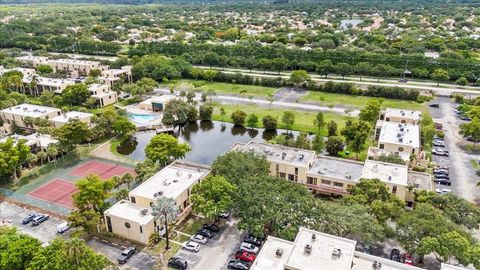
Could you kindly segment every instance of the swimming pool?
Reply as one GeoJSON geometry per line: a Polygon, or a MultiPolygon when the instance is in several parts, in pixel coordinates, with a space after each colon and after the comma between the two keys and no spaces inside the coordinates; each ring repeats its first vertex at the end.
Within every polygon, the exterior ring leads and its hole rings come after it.
{"type": "Polygon", "coordinates": [[[158,115],[146,114],[137,114],[129,113],[128,116],[129,119],[136,123],[141,124],[146,124],[158,118],[159,117],[158,115]]]}

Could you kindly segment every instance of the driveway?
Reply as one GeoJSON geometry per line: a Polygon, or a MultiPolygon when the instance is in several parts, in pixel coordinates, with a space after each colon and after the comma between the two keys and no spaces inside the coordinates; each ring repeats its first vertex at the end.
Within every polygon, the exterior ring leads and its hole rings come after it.
{"type": "Polygon", "coordinates": [[[449,174],[452,181],[452,187],[439,186],[443,188],[451,189],[453,193],[465,199],[478,204],[480,201],[480,189],[476,186],[478,178],[475,174],[475,171],[470,163],[471,160],[479,161],[480,155],[471,154],[464,151],[460,146],[467,143],[465,139],[459,134],[459,125],[464,122],[454,112],[456,105],[450,98],[439,97],[433,102],[441,104],[441,108],[429,108],[434,121],[442,124],[445,135],[446,148],[449,152],[449,157],[437,156],[433,156],[433,162],[439,165],[449,167],[449,174]]]}
{"type": "MultiPolygon", "coordinates": [[[[105,241],[95,238],[88,241],[88,245],[95,251],[104,255],[110,260],[115,263],[117,263],[117,258],[126,247],[113,244],[107,241],[105,241]]],[[[157,258],[151,256],[141,251],[139,251],[130,258],[127,263],[123,265],[119,265],[120,269],[148,270],[152,268],[155,264],[157,258]]]]}
{"type": "Polygon", "coordinates": [[[222,227],[221,233],[216,233],[209,241],[206,245],[201,245],[200,251],[196,253],[184,250],[181,250],[175,255],[186,260],[189,265],[188,269],[196,270],[213,269],[211,270],[222,269],[227,269],[226,266],[227,262],[231,259],[239,246],[240,246],[242,238],[242,233],[238,230],[237,225],[235,220],[231,219],[222,227]]]}
{"type": "MultiPolygon", "coordinates": [[[[23,225],[22,222],[23,218],[34,211],[21,207],[15,204],[3,201],[4,202],[0,202],[0,220],[4,222],[8,225],[16,228],[20,231],[33,237],[39,239],[42,243],[46,243],[50,242],[61,235],[56,232],[56,227],[60,224],[64,222],[64,220],[59,219],[51,217],[46,221],[37,226],[33,227],[31,224],[23,225]]],[[[71,232],[71,231],[64,234],[63,237],[68,236],[71,232]]]]}

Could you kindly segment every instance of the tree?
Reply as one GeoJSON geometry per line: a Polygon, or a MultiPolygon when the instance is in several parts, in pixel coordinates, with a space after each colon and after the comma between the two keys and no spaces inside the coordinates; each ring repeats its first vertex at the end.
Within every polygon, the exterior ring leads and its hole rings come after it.
{"type": "Polygon", "coordinates": [[[203,69],[199,68],[192,68],[190,71],[190,75],[196,79],[194,80],[198,80],[198,78],[203,76],[204,72],[203,69]]]}
{"type": "Polygon", "coordinates": [[[466,86],[468,84],[468,80],[464,77],[460,77],[460,78],[456,80],[456,84],[460,86],[466,86]]]}
{"type": "Polygon", "coordinates": [[[252,113],[253,114],[249,114],[246,120],[247,124],[248,127],[252,128],[256,127],[257,124],[259,120],[258,116],[256,114],[252,113]]]}
{"type": "Polygon", "coordinates": [[[121,189],[116,192],[115,191],[114,197],[117,201],[124,200],[128,200],[129,196],[129,190],[124,188],[122,189],[121,189]]]}
{"type": "Polygon", "coordinates": [[[116,133],[117,134],[127,135],[132,133],[136,131],[136,126],[126,118],[124,117],[118,117],[112,124],[112,131],[116,133]]]}
{"type": "Polygon", "coordinates": [[[53,68],[49,65],[45,65],[41,64],[36,67],[36,69],[41,76],[46,76],[52,73],[53,73],[53,68]]]}
{"type": "Polygon", "coordinates": [[[135,179],[135,177],[130,173],[128,172],[124,174],[121,177],[121,182],[127,184],[127,188],[130,189],[130,185],[135,179]]]}
{"type": "Polygon", "coordinates": [[[282,116],[282,123],[285,127],[287,129],[287,133],[290,129],[292,125],[293,127],[295,120],[295,114],[291,111],[284,111],[283,115],[282,116]]]}
{"type": "Polygon", "coordinates": [[[140,162],[136,164],[134,169],[136,174],[135,180],[139,182],[142,182],[154,175],[160,169],[160,165],[157,163],[149,159],[147,159],[142,162],[140,162]]]}
{"type": "Polygon", "coordinates": [[[308,71],[302,70],[294,70],[296,71],[292,71],[290,75],[290,81],[297,87],[299,85],[308,81],[311,79],[307,72],[308,71]]]}
{"type": "Polygon", "coordinates": [[[326,79],[329,73],[330,74],[334,71],[334,67],[332,61],[330,60],[324,60],[320,62],[316,70],[317,73],[321,75],[324,75],[326,79]]]}
{"type": "Polygon", "coordinates": [[[83,84],[68,85],[62,93],[62,101],[64,104],[68,104],[72,106],[77,105],[82,105],[87,99],[90,95],[86,85],[82,83],[83,84]]]}
{"type": "Polygon", "coordinates": [[[370,73],[371,68],[370,67],[371,65],[367,62],[359,62],[354,68],[355,73],[359,75],[360,75],[360,81],[362,81],[362,75],[366,75],[370,73]]]}
{"type": "Polygon", "coordinates": [[[179,209],[174,199],[163,196],[157,196],[156,200],[151,207],[152,209],[152,214],[156,220],[163,221],[165,229],[166,245],[165,249],[168,250],[170,249],[169,242],[169,232],[168,227],[169,223],[175,221],[179,212],[179,209]]]}
{"type": "Polygon", "coordinates": [[[50,144],[47,148],[47,150],[46,151],[49,162],[51,161],[49,160],[56,159],[59,153],[58,150],[59,149],[55,146],[57,145],[50,144]]]}
{"type": "Polygon", "coordinates": [[[308,138],[308,134],[304,132],[301,132],[301,133],[297,135],[295,142],[293,143],[294,147],[298,148],[307,149],[311,149],[311,143],[309,139],[308,138]]]}
{"type": "Polygon", "coordinates": [[[464,123],[461,124],[459,133],[465,137],[468,137],[472,139],[474,143],[476,143],[480,141],[480,121],[479,119],[475,117],[470,122],[464,123]]]}
{"type": "Polygon", "coordinates": [[[108,180],[104,181],[99,176],[95,175],[89,175],[84,178],[77,181],[75,185],[78,190],[73,196],[73,200],[74,204],[80,211],[89,210],[93,210],[99,213],[103,213],[107,206],[106,200],[109,198],[110,192],[113,188],[114,184],[112,180],[108,180]]]}
{"type": "Polygon", "coordinates": [[[437,85],[438,87],[440,82],[448,81],[449,79],[449,75],[447,71],[443,69],[439,68],[440,69],[435,69],[433,73],[432,73],[430,77],[435,81],[437,82],[437,85]]]}
{"type": "Polygon", "coordinates": [[[22,164],[26,162],[27,156],[30,152],[30,147],[26,145],[24,140],[22,140],[15,142],[13,138],[7,138],[6,142],[0,142],[0,182],[5,184],[9,182],[12,176],[16,182],[22,164]]]}
{"type": "Polygon", "coordinates": [[[28,153],[30,154],[27,154],[26,161],[28,165],[30,168],[35,164],[38,162],[38,158],[36,154],[32,153],[28,153]]]}
{"type": "Polygon", "coordinates": [[[211,121],[213,112],[213,107],[209,105],[204,105],[206,104],[199,106],[199,114],[200,120],[205,121],[211,121]]]}
{"type": "Polygon", "coordinates": [[[210,70],[206,70],[203,74],[203,78],[204,76],[205,80],[209,80],[210,82],[214,82],[213,81],[218,75],[219,74],[218,71],[212,69],[208,69],[210,70]]]}
{"type": "Polygon", "coordinates": [[[224,177],[230,182],[237,186],[244,178],[249,176],[256,177],[264,175],[268,175],[270,169],[270,165],[264,156],[261,156],[251,152],[246,152],[232,151],[220,156],[218,156],[212,164],[212,173],[215,175],[224,177]]]}
{"type": "Polygon", "coordinates": [[[154,162],[158,162],[162,166],[166,166],[171,160],[177,159],[184,158],[185,154],[191,150],[187,143],[179,143],[177,139],[171,135],[167,134],[159,134],[154,136],[153,136],[151,140],[145,149],[146,157],[154,162]]]}
{"type": "Polygon", "coordinates": [[[182,125],[191,121],[195,121],[196,119],[197,110],[195,106],[188,104],[184,101],[179,99],[172,99],[168,104],[164,110],[164,115],[162,121],[163,124],[168,125],[182,125]]]}
{"type": "Polygon", "coordinates": [[[221,120],[223,121],[224,119],[225,114],[226,116],[226,112],[224,108],[222,106],[220,109],[221,120]]]}
{"type": "Polygon", "coordinates": [[[380,113],[381,106],[381,102],[379,100],[375,99],[372,99],[368,100],[366,105],[360,110],[359,119],[367,122],[371,123],[375,122],[378,118],[380,113]]]}
{"type": "Polygon", "coordinates": [[[335,68],[336,72],[341,75],[343,80],[346,75],[351,75],[353,72],[353,68],[350,64],[346,63],[340,63],[335,66],[335,68]]]}
{"type": "Polygon", "coordinates": [[[193,205],[193,211],[202,215],[209,219],[216,218],[220,213],[228,211],[232,207],[234,194],[236,189],[235,185],[226,180],[223,176],[210,176],[198,184],[193,187],[192,192],[191,201],[193,205]]]}
{"type": "Polygon", "coordinates": [[[43,166],[43,163],[46,158],[47,160],[48,154],[43,150],[42,150],[37,153],[37,157],[40,161],[42,166],[43,166]]]}
{"type": "Polygon", "coordinates": [[[405,165],[405,162],[399,154],[400,153],[394,152],[387,154],[382,154],[376,159],[379,161],[395,164],[405,165]]]}
{"type": "Polygon", "coordinates": [[[101,76],[102,72],[100,69],[91,69],[89,72],[88,76],[96,78],[100,76],[101,76]]]}
{"type": "Polygon", "coordinates": [[[78,144],[87,140],[87,139],[91,133],[88,127],[87,123],[81,121],[77,119],[72,119],[67,123],[54,131],[55,136],[59,139],[60,143],[70,146],[74,148],[78,144]]]}
{"type": "Polygon", "coordinates": [[[323,138],[319,132],[318,131],[315,135],[314,139],[312,141],[312,150],[313,150],[318,154],[322,153],[325,148],[325,143],[323,139],[323,138]]]}
{"type": "Polygon", "coordinates": [[[337,136],[337,126],[336,122],[332,120],[333,121],[330,121],[327,125],[327,132],[328,130],[327,134],[329,134],[326,136],[330,137],[333,136],[337,136]]]}
{"type": "Polygon", "coordinates": [[[192,91],[188,91],[186,95],[187,101],[189,103],[193,103],[195,96],[196,96],[194,92],[192,91]]]}
{"type": "Polygon", "coordinates": [[[234,124],[240,126],[244,126],[247,115],[244,111],[238,110],[233,112],[232,111],[231,118],[232,119],[234,124]]]}
{"type": "Polygon", "coordinates": [[[323,112],[318,112],[316,115],[315,119],[313,120],[313,124],[317,127],[317,131],[321,131],[324,128],[325,124],[324,116],[323,112]]]}
{"type": "Polygon", "coordinates": [[[469,257],[468,259],[471,245],[468,239],[456,231],[449,232],[445,232],[437,236],[431,236],[421,239],[418,249],[418,253],[422,255],[426,255],[430,253],[434,254],[436,259],[440,262],[451,263],[452,258],[456,258],[460,262],[464,264],[468,265],[469,257]]]}
{"type": "Polygon", "coordinates": [[[16,228],[7,226],[0,226],[0,257],[2,258],[0,261],[0,269],[7,269],[18,270],[27,269],[35,255],[41,248],[41,242],[38,240],[26,234],[19,233],[16,228]]]}
{"type": "Polygon", "coordinates": [[[267,115],[262,118],[262,123],[266,131],[267,130],[275,130],[277,127],[277,119],[274,117],[270,115],[267,115]]]}
{"type": "Polygon", "coordinates": [[[339,155],[337,154],[344,149],[344,143],[341,137],[335,136],[329,136],[326,142],[325,148],[328,153],[333,156],[339,155]]]}
{"type": "Polygon", "coordinates": [[[349,124],[349,120],[341,132],[341,135],[344,136],[351,150],[352,150],[356,153],[356,157],[357,161],[359,152],[363,150],[364,145],[370,133],[371,127],[367,122],[361,120],[354,123],[349,124]]]}

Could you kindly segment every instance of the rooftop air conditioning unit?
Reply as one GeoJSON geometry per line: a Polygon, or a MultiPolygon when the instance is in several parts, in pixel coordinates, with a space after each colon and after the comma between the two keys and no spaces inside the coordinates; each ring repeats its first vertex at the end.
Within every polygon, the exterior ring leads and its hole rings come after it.
{"type": "Polygon", "coordinates": [[[304,250],[306,254],[310,254],[312,250],[312,246],[308,244],[307,244],[304,249],[304,250]]]}
{"type": "Polygon", "coordinates": [[[278,257],[281,257],[283,254],[283,249],[277,248],[279,249],[276,249],[275,255],[278,257]]]}
{"type": "Polygon", "coordinates": [[[178,182],[178,179],[174,179],[173,182],[176,183],[178,182]]]}
{"type": "Polygon", "coordinates": [[[146,215],[148,213],[148,209],[144,208],[140,210],[140,211],[142,215],[146,215]]]}
{"type": "Polygon", "coordinates": [[[335,257],[340,258],[341,256],[341,249],[337,248],[334,248],[332,252],[332,256],[335,257]]]}
{"type": "Polygon", "coordinates": [[[380,262],[374,261],[372,265],[372,269],[375,270],[380,270],[382,268],[382,264],[380,262]]]}
{"type": "Polygon", "coordinates": [[[312,241],[315,241],[316,239],[316,234],[312,234],[311,239],[312,237],[312,241]]]}

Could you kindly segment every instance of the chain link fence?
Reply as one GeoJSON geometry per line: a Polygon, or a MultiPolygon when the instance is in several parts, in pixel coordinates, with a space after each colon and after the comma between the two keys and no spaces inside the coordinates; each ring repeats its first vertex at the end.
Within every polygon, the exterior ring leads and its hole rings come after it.
{"type": "Polygon", "coordinates": [[[19,202],[54,212],[64,216],[68,216],[72,210],[55,204],[40,200],[33,198],[23,194],[17,193],[13,191],[2,188],[0,188],[0,194],[6,197],[19,202]]]}

